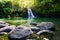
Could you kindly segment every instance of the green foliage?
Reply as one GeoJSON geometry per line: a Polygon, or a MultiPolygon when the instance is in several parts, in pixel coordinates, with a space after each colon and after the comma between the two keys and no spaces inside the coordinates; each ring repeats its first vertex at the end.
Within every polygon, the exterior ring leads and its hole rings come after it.
{"type": "MultiPolygon", "coordinates": [[[[40,17],[60,17],[59,14],[60,16],[60,0],[35,0],[34,8],[33,6],[31,7],[33,12],[35,16],[40,17]]],[[[20,6],[18,2],[20,1],[16,0],[17,1],[11,0],[2,0],[0,3],[0,17],[4,17],[9,18],[18,16],[27,17],[27,8],[21,8],[23,9],[20,8],[21,4],[20,6]],[[2,16],[3,15],[5,16],[2,16]]]]}
{"type": "Polygon", "coordinates": [[[60,2],[59,4],[60,1],[56,0],[58,1],[54,0],[40,0],[42,1],[39,0],[37,3],[37,5],[33,10],[36,16],[40,16],[47,17],[50,17],[48,16],[53,17],[51,16],[56,17],[54,16],[59,17],[58,15],[60,15],[60,10],[59,12],[60,8],[60,4],[59,6],[60,2]]]}

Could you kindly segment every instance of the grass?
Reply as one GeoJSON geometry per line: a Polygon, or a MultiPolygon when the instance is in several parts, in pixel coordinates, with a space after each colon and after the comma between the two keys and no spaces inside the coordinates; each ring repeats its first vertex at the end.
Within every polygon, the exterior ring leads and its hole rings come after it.
{"type": "MultiPolygon", "coordinates": [[[[55,24],[56,30],[54,33],[55,35],[54,36],[55,40],[60,40],[60,19],[58,18],[36,18],[32,21],[37,23],[44,22],[53,22],[55,24]]],[[[0,19],[1,20],[2,20],[11,24],[12,25],[23,25],[27,23],[27,18],[13,18],[11,19],[0,19]]],[[[9,40],[7,39],[9,38],[5,37],[6,40],[9,40]]],[[[1,40],[1,39],[0,38],[0,40],[1,40]]]]}

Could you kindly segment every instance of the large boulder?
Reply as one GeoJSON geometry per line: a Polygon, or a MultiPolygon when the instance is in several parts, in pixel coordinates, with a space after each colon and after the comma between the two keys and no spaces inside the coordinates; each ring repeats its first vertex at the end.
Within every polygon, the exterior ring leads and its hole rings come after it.
{"type": "Polygon", "coordinates": [[[18,27],[20,26],[16,27],[16,29],[10,34],[9,35],[9,39],[12,40],[26,40],[26,37],[33,33],[32,30],[27,27],[22,26],[18,27]]]}
{"type": "Polygon", "coordinates": [[[42,22],[38,25],[36,26],[40,28],[40,30],[49,30],[54,31],[55,30],[55,26],[54,23],[50,22],[42,22]]]}

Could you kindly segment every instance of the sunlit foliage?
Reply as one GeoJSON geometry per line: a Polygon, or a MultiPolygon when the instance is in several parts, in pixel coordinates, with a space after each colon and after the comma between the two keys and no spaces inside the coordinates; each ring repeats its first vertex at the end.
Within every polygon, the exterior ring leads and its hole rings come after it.
{"type": "Polygon", "coordinates": [[[7,16],[13,17],[11,16],[15,17],[17,12],[20,16],[22,16],[26,17],[27,15],[27,9],[29,6],[32,10],[35,16],[40,17],[59,17],[60,13],[59,9],[60,11],[60,0],[0,0],[0,17],[9,17],[7,16]],[[4,16],[1,15],[5,14],[4,15],[4,16]]]}
{"type": "Polygon", "coordinates": [[[19,0],[19,5],[22,7],[26,7],[24,8],[34,6],[35,1],[33,0],[19,0]]]}
{"type": "Polygon", "coordinates": [[[17,4],[18,5],[22,8],[33,7],[35,5],[36,1],[37,0],[3,0],[3,2],[11,1],[12,2],[12,6],[13,5],[17,4]]]}

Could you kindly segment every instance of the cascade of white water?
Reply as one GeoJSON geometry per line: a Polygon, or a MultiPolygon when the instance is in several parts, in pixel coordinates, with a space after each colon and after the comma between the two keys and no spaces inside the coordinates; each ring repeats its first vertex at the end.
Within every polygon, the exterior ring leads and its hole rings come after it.
{"type": "Polygon", "coordinates": [[[32,11],[31,8],[28,8],[28,19],[32,19],[36,16],[34,16],[32,11]]]}
{"type": "Polygon", "coordinates": [[[33,14],[32,10],[30,9],[32,8],[28,8],[28,24],[29,26],[32,21],[33,23],[33,20],[35,17],[33,14]]]}

